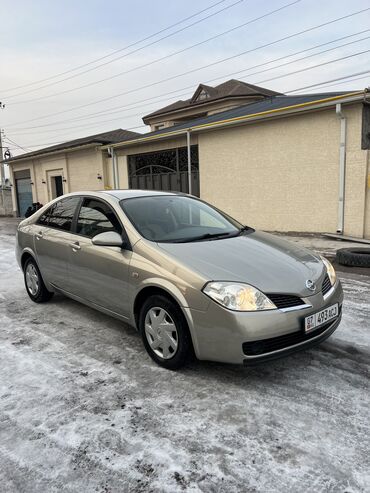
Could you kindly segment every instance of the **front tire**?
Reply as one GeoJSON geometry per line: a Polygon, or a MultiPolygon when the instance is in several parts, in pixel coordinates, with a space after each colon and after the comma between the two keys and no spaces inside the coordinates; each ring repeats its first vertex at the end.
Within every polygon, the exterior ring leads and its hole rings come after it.
{"type": "Polygon", "coordinates": [[[180,308],[170,299],[163,295],[152,295],[144,303],[140,311],[139,320],[139,327],[142,337],[144,345],[150,357],[159,365],[167,369],[176,370],[182,367],[186,364],[191,353],[192,344],[186,320],[180,308]]]}
{"type": "Polygon", "coordinates": [[[26,262],[24,266],[24,277],[26,290],[31,300],[37,303],[47,302],[53,297],[54,293],[48,291],[44,283],[39,269],[34,259],[30,258],[26,262]]]}

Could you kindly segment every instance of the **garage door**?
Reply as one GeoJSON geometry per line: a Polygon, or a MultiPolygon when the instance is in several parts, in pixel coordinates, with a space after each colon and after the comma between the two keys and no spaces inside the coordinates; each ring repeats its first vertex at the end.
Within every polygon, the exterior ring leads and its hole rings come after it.
{"type": "MultiPolygon", "coordinates": [[[[188,170],[187,147],[178,148],[155,152],[128,156],[129,182],[130,189],[146,189],[155,190],[189,192],[188,179],[188,170]]],[[[193,195],[199,196],[199,170],[198,147],[199,146],[195,145],[191,147],[191,170],[192,192],[193,195]]]]}
{"type": "Polygon", "coordinates": [[[16,180],[16,187],[18,206],[18,212],[20,217],[24,217],[27,210],[29,206],[32,206],[32,195],[31,178],[21,178],[16,180]]]}

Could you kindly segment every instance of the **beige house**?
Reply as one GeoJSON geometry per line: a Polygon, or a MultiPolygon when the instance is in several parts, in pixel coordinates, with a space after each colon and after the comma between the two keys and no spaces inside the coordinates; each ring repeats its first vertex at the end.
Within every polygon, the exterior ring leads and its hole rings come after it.
{"type": "MultiPolygon", "coordinates": [[[[370,108],[366,91],[285,96],[252,86],[259,95],[246,103],[244,95],[234,107],[214,112],[211,107],[214,103],[211,91],[202,96],[210,105],[205,115],[178,122],[178,107],[174,109],[173,119],[168,109],[158,111],[144,118],[151,126],[163,123],[164,127],[143,135],[137,135],[122,141],[96,147],[96,161],[74,153],[76,175],[71,174],[69,165],[68,174],[69,190],[104,187],[139,188],[188,191],[216,205],[244,223],[261,229],[273,231],[336,232],[360,238],[370,238],[370,108]],[[102,179],[97,183],[97,173],[101,173],[102,179]]],[[[47,176],[42,165],[34,164],[35,168],[42,170],[47,189],[53,190],[52,175],[47,176]]],[[[198,102],[199,95],[209,86],[199,86],[192,99],[198,102]]],[[[14,160],[10,164],[14,175],[20,163],[14,160]]],[[[199,111],[188,100],[186,111],[199,111]]],[[[73,155],[68,154],[68,163],[73,155]]]]}
{"type": "Polygon", "coordinates": [[[108,174],[105,168],[106,164],[101,148],[104,145],[123,141],[141,135],[134,132],[118,129],[113,131],[82,138],[15,157],[5,162],[9,165],[10,173],[10,180],[12,184],[12,197],[14,214],[22,217],[33,202],[47,203],[54,198],[69,192],[82,189],[102,190],[110,184],[105,180],[108,174]]]}

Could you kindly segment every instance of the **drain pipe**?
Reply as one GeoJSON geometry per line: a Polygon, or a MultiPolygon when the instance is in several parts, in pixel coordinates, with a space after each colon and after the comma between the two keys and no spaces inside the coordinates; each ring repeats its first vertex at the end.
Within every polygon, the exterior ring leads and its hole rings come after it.
{"type": "Polygon", "coordinates": [[[338,210],[338,218],[337,233],[343,234],[344,228],[344,219],[345,197],[345,180],[346,158],[346,133],[347,121],[342,111],[342,106],[339,102],[336,106],[336,113],[340,120],[340,145],[339,168],[339,187],[338,210]]]}
{"type": "Polygon", "coordinates": [[[117,156],[114,150],[114,148],[112,148],[113,152],[113,160],[115,172],[115,178],[116,180],[115,189],[119,189],[120,187],[119,172],[117,156]]]}
{"type": "Polygon", "coordinates": [[[188,174],[188,192],[191,196],[192,192],[192,184],[191,165],[191,150],[190,129],[188,129],[186,133],[187,137],[187,154],[188,174]]]}
{"type": "Polygon", "coordinates": [[[108,150],[110,156],[112,160],[112,166],[113,184],[113,188],[116,189],[118,188],[118,179],[117,175],[116,158],[114,150],[113,146],[112,148],[111,146],[108,150]]]}

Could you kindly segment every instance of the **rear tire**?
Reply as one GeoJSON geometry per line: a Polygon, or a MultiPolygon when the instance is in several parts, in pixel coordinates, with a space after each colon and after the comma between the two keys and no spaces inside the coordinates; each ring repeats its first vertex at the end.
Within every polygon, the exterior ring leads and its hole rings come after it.
{"type": "Polygon", "coordinates": [[[139,318],[139,328],[145,348],[152,359],[159,365],[170,370],[176,370],[184,366],[187,362],[192,352],[192,344],[187,323],[183,313],[179,307],[169,298],[163,295],[153,295],[146,300],[141,308],[139,318]]]}
{"type": "Polygon", "coordinates": [[[53,297],[54,293],[48,291],[44,283],[39,269],[34,259],[30,258],[25,262],[24,269],[24,277],[26,290],[29,296],[33,302],[38,303],[47,302],[53,297]]]}

